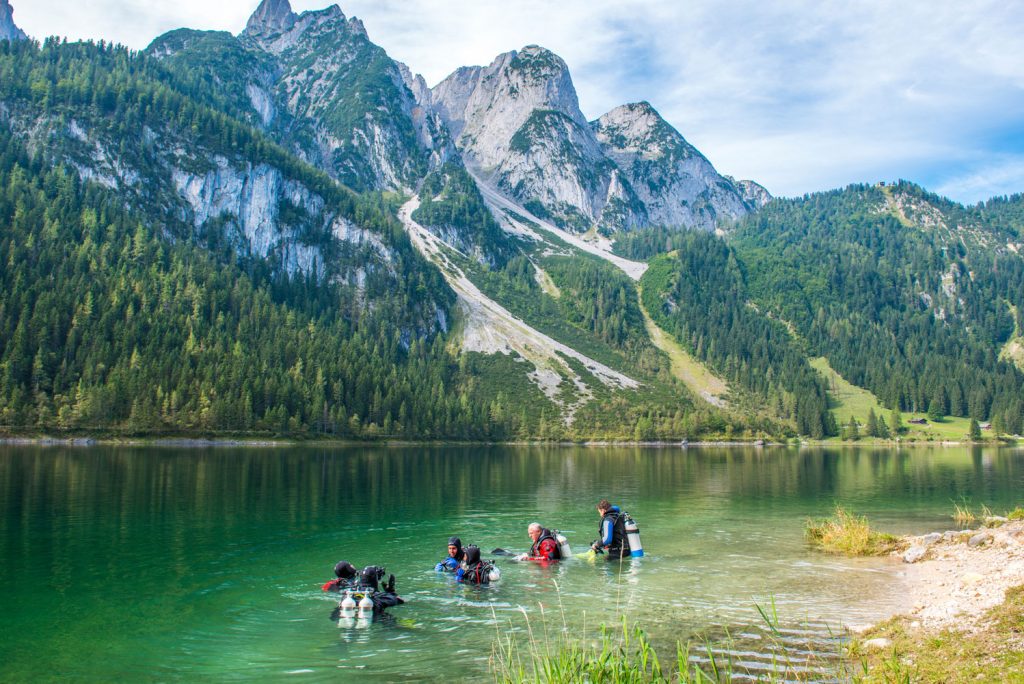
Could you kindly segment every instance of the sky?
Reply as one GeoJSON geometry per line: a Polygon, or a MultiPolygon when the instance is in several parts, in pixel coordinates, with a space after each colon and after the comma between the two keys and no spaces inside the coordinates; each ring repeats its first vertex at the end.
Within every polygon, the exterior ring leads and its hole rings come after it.
{"type": "MultiPolygon", "coordinates": [[[[757,181],[775,195],[794,196],[856,183],[908,179],[955,200],[970,204],[993,196],[1024,192],[1024,8],[1014,2],[978,0],[851,0],[847,2],[771,0],[616,0],[342,0],[344,14],[362,19],[372,40],[434,85],[459,66],[489,64],[497,54],[535,43],[552,50],[568,63],[585,116],[592,119],[623,103],[647,100],[723,173],[757,181]]],[[[103,38],[141,49],[164,31],[182,27],[240,32],[258,0],[12,0],[15,22],[32,37],[103,38]]],[[[295,12],[324,8],[330,0],[291,0],[295,12]]]]}

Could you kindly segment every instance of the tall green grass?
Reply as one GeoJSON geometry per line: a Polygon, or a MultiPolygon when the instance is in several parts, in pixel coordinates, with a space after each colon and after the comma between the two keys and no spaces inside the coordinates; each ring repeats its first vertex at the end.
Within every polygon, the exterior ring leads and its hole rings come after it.
{"type": "Polygon", "coordinates": [[[901,541],[897,536],[872,530],[866,518],[847,511],[839,505],[836,505],[833,516],[825,519],[808,519],[805,528],[805,536],[813,544],[825,552],[842,555],[853,556],[883,555],[900,549],[901,541]]]}
{"type": "Polygon", "coordinates": [[[735,662],[731,654],[736,650],[727,631],[724,642],[700,641],[677,641],[670,659],[659,656],[646,632],[639,626],[630,624],[624,614],[617,629],[602,624],[596,641],[571,635],[562,613],[562,624],[553,633],[542,606],[540,623],[536,628],[524,608],[525,631],[498,632],[490,660],[492,674],[496,683],[567,684],[581,682],[596,684],[670,684],[705,684],[730,681],[738,677],[768,682],[812,681],[835,670],[840,654],[821,655],[821,668],[810,666],[807,653],[791,658],[792,647],[784,643],[775,604],[772,598],[767,606],[755,605],[768,630],[762,646],[771,660],[767,671],[750,671],[735,662]]]}

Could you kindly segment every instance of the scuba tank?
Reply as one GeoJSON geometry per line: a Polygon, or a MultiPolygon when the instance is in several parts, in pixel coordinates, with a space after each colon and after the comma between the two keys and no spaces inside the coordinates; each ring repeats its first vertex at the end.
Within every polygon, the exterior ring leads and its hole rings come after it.
{"type": "Polygon", "coordinates": [[[346,590],[344,597],[340,604],[341,613],[345,616],[350,616],[356,611],[356,603],[350,593],[346,590]]]}
{"type": "Polygon", "coordinates": [[[359,617],[367,617],[373,613],[373,602],[369,596],[365,594],[358,604],[359,613],[359,617]]]}
{"type": "Polygon", "coordinates": [[[556,529],[554,532],[555,539],[559,546],[561,558],[567,559],[572,557],[571,548],[565,536],[556,529]]]}
{"type": "Polygon", "coordinates": [[[488,578],[491,583],[500,579],[501,575],[499,568],[495,565],[491,564],[489,568],[488,578]]]}
{"type": "Polygon", "coordinates": [[[628,513],[623,513],[624,521],[624,528],[630,552],[630,556],[635,557],[642,557],[644,553],[640,538],[638,526],[628,513]]]}

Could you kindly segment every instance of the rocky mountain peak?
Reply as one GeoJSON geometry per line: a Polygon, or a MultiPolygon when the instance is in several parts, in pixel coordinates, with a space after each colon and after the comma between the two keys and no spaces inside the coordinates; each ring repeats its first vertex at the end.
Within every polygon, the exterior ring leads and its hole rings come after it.
{"type": "Polygon", "coordinates": [[[646,101],[622,105],[605,114],[592,124],[600,142],[615,153],[624,153],[637,154],[650,159],[669,155],[679,158],[685,158],[701,154],[687,142],[680,133],[664,120],[654,107],[646,101]]]}
{"type": "Polygon", "coordinates": [[[244,33],[246,35],[267,35],[273,33],[279,33],[289,30],[294,24],[297,17],[292,10],[289,0],[263,0],[248,21],[244,33]]]}
{"type": "Polygon", "coordinates": [[[480,165],[489,166],[504,154],[510,139],[537,111],[556,112],[578,125],[586,126],[586,121],[579,109],[578,98],[565,62],[558,56],[542,47],[530,45],[519,51],[511,51],[497,56],[488,67],[461,67],[432,89],[431,96],[434,107],[448,125],[453,135],[469,143],[471,153],[482,154],[480,165]]]}
{"type": "Polygon", "coordinates": [[[28,37],[21,29],[14,24],[13,17],[13,9],[8,0],[0,0],[0,39],[15,40],[23,40],[28,37]]]}

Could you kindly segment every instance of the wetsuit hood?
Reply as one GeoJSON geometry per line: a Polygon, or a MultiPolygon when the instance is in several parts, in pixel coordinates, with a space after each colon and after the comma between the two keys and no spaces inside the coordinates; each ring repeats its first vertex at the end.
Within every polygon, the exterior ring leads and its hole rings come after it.
{"type": "Polygon", "coordinates": [[[465,562],[469,565],[473,565],[480,562],[481,559],[479,546],[470,545],[465,548],[465,562]]]}
{"type": "Polygon", "coordinates": [[[377,590],[379,586],[379,580],[384,574],[384,569],[373,565],[364,568],[361,573],[359,582],[361,586],[377,590]]]}
{"type": "Polygon", "coordinates": [[[357,573],[357,569],[352,564],[347,561],[339,561],[334,568],[335,575],[340,579],[344,579],[349,580],[354,578],[357,573]]]}
{"type": "Polygon", "coordinates": [[[448,546],[456,546],[457,550],[456,556],[461,555],[463,550],[461,540],[458,536],[451,536],[448,541],[448,546]]]}

